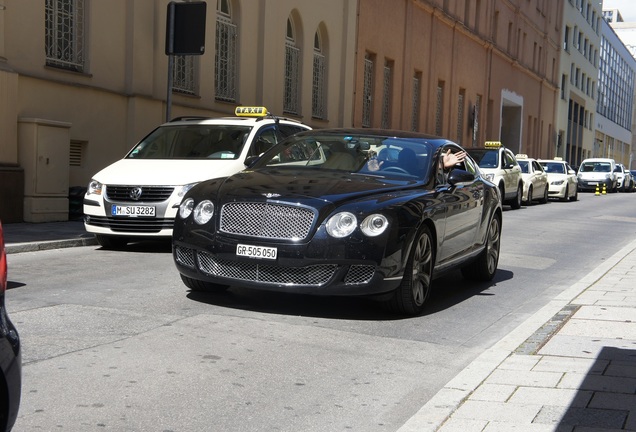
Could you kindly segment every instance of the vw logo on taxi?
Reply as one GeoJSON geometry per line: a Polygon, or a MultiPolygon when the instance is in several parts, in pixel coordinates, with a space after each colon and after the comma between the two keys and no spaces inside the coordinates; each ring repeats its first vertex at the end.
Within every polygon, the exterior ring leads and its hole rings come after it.
{"type": "Polygon", "coordinates": [[[136,187],[132,188],[129,194],[130,198],[136,201],[139,200],[143,192],[141,187],[136,187]]]}

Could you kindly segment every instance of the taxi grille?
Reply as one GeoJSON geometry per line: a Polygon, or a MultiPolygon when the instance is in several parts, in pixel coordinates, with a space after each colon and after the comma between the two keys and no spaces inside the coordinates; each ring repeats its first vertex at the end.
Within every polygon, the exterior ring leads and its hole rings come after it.
{"type": "MultiPolygon", "coordinates": [[[[284,267],[275,265],[224,260],[205,252],[198,252],[198,261],[199,269],[206,274],[239,280],[269,284],[278,284],[302,286],[323,286],[332,278],[339,266],[333,264],[312,265],[304,267],[284,267]]],[[[178,252],[177,256],[184,256],[182,252],[178,252]]]]}
{"type": "Polygon", "coordinates": [[[155,233],[160,231],[163,229],[172,229],[174,224],[174,218],[144,218],[140,217],[132,218],[121,218],[94,216],[89,216],[85,219],[87,224],[104,228],[108,228],[115,232],[138,233],[155,233]]]}
{"type": "Polygon", "coordinates": [[[141,194],[136,199],[132,198],[132,191],[139,186],[124,186],[106,185],[106,198],[111,201],[124,202],[161,202],[167,200],[171,195],[173,193],[174,187],[165,187],[147,186],[139,187],[141,190],[141,194]]]}
{"type": "Polygon", "coordinates": [[[220,216],[220,230],[225,233],[273,239],[292,240],[304,239],[308,236],[315,219],[315,214],[313,210],[297,206],[258,202],[258,203],[233,202],[223,205],[220,216]]]}

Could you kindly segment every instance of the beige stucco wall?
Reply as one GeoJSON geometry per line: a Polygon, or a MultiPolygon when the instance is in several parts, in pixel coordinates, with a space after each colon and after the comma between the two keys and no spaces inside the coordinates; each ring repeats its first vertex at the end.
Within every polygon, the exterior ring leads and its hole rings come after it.
{"type": "MultiPolygon", "coordinates": [[[[166,119],[168,58],[165,54],[165,34],[168,0],[85,0],[85,70],[82,74],[45,66],[44,2],[40,0],[0,0],[0,164],[19,164],[18,118],[33,118],[70,124],[69,139],[82,145],[82,163],[59,172],[67,177],[69,186],[85,186],[95,172],[123,156],[132,145],[166,119]]],[[[235,104],[215,100],[214,87],[216,16],[216,1],[207,1],[205,54],[198,57],[198,91],[196,96],[172,93],[171,117],[186,115],[233,115],[235,105],[265,105],[274,114],[282,114],[286,22],[291,15],[296,23],[297,43],[302,51],[300,113],[296,118],[315,127],[351,126],[353,94],[347,90],[353,87],[356,17],[356,0],[231,0],[233,22],[238,25],[238,99],[235,104]],[[327,75],[326,118],[318,120],[311,117],[313,48],[315,31],[322,30],[324,54],[327,58],[327,75]]]]}

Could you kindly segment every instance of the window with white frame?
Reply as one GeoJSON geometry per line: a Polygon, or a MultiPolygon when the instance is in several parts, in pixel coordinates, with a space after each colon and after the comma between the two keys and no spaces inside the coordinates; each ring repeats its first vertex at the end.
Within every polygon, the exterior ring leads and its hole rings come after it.
{"type": "Polygon", "coordinates": [[[217,5],[215,51],[215,99],[234,103],[237,99],[237,75],[238,71],[237,64],[237,46],[238,30],[236,25],[232,21],[232,15],[231,4],[229,0],[218,0],[217,5]]]}
{"type": "Polygon", "coordinates": [[[324,119],[326,116],[326,106],[325,102],[326,86],[326,59],[325,54],[323,51],[323,45],[320,30],[317,30],[315,34],[314,41],[313,71],[312,74],[312,117],[319,119],[324,119]]]}
{"type": "Polygon", "coordinates": [[[294,24],[290,16],[287,21],[287,28],[285,46],[285,60],[284,83],[284,89],[283,112],[298,115],[299,113],[299,101],[300,67],[300,49],[297,45],[296,40],[294,24]]]}
{"type": "Polygon", "coordinates": [[[84,36],[84,0],[45,0],[45,39],[46,65],[78,72],[84,72],[85,67],[84,36]]]}

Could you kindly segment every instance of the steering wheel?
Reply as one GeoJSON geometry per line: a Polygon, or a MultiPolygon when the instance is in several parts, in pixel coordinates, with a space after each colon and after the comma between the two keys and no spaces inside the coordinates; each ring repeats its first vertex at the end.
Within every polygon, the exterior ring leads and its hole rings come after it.
{"type": "Polygon", "coordinates": [[[400,172],[406,174],[410,174],[408,171],[400,167],[396,166],[390,166],[392,167],[388,167],[381,170],[384,171],[393,171],[400,172]]]}

